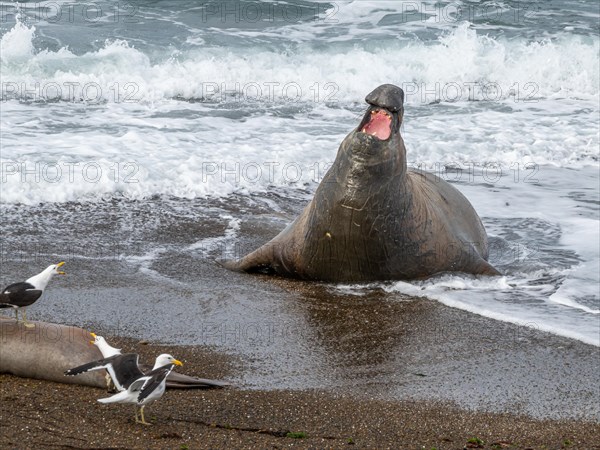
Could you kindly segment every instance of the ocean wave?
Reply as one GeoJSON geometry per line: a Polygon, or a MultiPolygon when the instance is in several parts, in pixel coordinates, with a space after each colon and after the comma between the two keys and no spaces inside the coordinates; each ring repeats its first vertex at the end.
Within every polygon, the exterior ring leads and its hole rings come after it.
{"type": "Polygon", "coordinates": [[[388,293],[398,293],[404,295],[433,299],[449,307],[459,309],[496,320],[542,331],[577,340],[596,347],[600,347],[600,336],[598,328],[597,310],[584,307],[575,301],[561,303],[560,307],[552,308],[546,300],[548,294],[557,288],[552,285],[543,285],[535,280],[535,274],[528,274],[528,278],[486,277],[477,277],[461,274],[447,274],[421,281],[408,282],[400,281],[386,284],[378,283],[366,285],[348,285],[336,286],[331,289],[351,295],[363,295],[367,290],[380,289],[388,293]],[[528,291],[528,288],[535,288],[535,291],[528,291]]]}
{"type": "MultiPolygon", "coordinates": [[[[182,51],[170,49],[158,54],[143,51],[124,40],[106,41],[98,50],[77,53],[65,46],[55,50],[35,48],[37,29],[20,19],[0,38],[3,106],[2,188],[2,204],[83,201],[115,197],[142,199],[157,195],[185,198],[219,197],[239,193],[262,193],[273,189],[314,191],[345,134],[357,125],[364,110],[364,96],[373,85],[390,82],[404,86],[408,105],[403,132],[411,165],[432,171],[457,163],[467,173],[471,168],[494,164],[484,175],[498,172],[532,182],[539,167],[546,165],[575,168],[598,164],[598,64],[599,39],[570,35],[539,41],[493,38],[482,34],[466,23],[443,31],[439,37],[427,42],[417,39],[371,47],[356,44],[313,47],[310,43],[298,44],[293,51],[257,50],[203,46],[182,51]]],[[[368,19],[369,4],[354,13],[368,19]]],[[[352,23],[353,17],[339,17],[352,23]]]]}
{"type": "Polygon", "coordinates": [[[2,56],[3,98],[24,100],[102,102],[139,102],[148,104],[167,99],[201,100],[215,102],[225,102],[236,96],[257,102],[360,102],[364,96],[365,87],[389,82],[404,86],[409,104],[437,101],[452,103],[474,101],[534,100],[541,98],[571,98],[597,100],[599,71],[596,62],[600,46],[598,36],[587,38],[571,35],[536,41],[494,38],[481,34],[467,22],[444,32],[435,41],[385,42],[380,46],[368,47],[355,44],[346,47],[316,48],[310,43],[300,45],[294,52],[203,47],[183,51],[171,50],[153,58],[123,40],[107,41],[99,50],[78,55],[64,47],[57,51],[35,50],[33,43],[36,28],[19,21],[1,38],[2,56]]]}

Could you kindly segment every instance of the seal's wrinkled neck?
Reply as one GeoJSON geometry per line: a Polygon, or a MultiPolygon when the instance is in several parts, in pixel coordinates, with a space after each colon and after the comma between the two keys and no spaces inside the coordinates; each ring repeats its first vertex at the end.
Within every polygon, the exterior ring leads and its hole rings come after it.
{"type": "Polygon", "coordinates": [[[334,181],[339,188],[339,193],[342,198],[342,203],[353,208],[361,208],[371,197],[374,191],[384,191],[390,189],[397,194],[404,191],[407,169],[406,152],[400,130],[403,117],[403,104],[404,94],[400,88],[390,85],[382,85],[366,97],[369,107],[356,129],[345,138],[340,147],[336,160],[324,181],[334,181]]]}
{"type": "Polygon", "coordinates": [[[377,106],[371,106],[368,110],[356,129],[346,137],[340,148],[339,157],[341,158],[340,164],[353,172],[358,172],[366,179],[373,177],[382,177],[388,179],[392,176],[401,175],[406,172],[406,158],[404,144],[400,132],[400,128],[402,116],[402,111],[393,111],[377,106]]]}

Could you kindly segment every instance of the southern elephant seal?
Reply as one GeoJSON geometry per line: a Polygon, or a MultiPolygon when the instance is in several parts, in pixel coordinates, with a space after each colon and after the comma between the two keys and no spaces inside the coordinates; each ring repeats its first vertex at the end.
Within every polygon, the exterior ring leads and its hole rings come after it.
{"type": "Polygon", "coordinates": [[[35,328],[26,327],[24,323],[0,316],[0,373],[6,373],[22,377],[53,381],[63,383],[78,384],[99,387],[106,387],[105,375],[99,372],[85,374],[81,378],[65,377],[64,372],[71,367],[99,359],[103,356],[96,347],[90,344],[89,332],[80,328],[42,322],[34,322],[35,328]]]}
{"type": "Polygon", "coordinates": [[[318,187],[312,200],[296,220],[268,243],[239,260],[221,262],[226,268],[237,271],[272,273],[301,279],[337,282],[413,279],[427,277],[440,272],[465,272],[475,274],[498,275],[498,271],[487,262],[488,254],[487,235],[480,219],[467,199],[455,188],[440,178],[426,172],[407,169],[406,151],[400,131],[404,110],[404,92],[397,86],[386,84],[377,88],[366,97],[369,107],[359,126],[346,137],[339,148],[336,159],[318,187]]]}

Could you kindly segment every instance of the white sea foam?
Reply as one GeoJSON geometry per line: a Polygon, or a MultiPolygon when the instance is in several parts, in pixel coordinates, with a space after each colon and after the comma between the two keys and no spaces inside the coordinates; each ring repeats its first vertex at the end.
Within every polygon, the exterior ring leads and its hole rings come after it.
{"type": "Polygon", "coordinates": [[[156,194],[190,197],[227,195],[236,191],[263,191],[272,186],[314,187],[324,172],[319,169],[332,161],[340,141],[360,120],[356,110],[365,94],[365,87],[387,82],[406,83],[407,101],[404,130],[410,161],[431,168],[437,163],[484,164],[495,161],[505,166],[530,163],[575,167],[598,163],[598,112],[598,40],[566,35],[552,40],[537,41],[493,39],[479,34],[466,23],[446,32],[436,42],[418,42],[367,49],[354,46],[334,52],[313,49],[308,43],[294,52],[231,50],[207,47],[151,59],[148,55],[123,41],[106,42],[102,49],[78,55],[67,49],[34,51],[35,28],[19,22],[1,38],[3,95],[10,100],[3,103],[2,202],[31,204],[46,201],[74,201],[118,194],[137,199],[156,194]],[[64,171],[59,180],[50,176],[20,176],[28,170],[44,171],[43,163],[57,164],[64,171]],[[472,102],[471,95],[483,100],[492,94],[477,87],[496,82],[501,92],[497,102],[472,102]],[[247,118],[221,116],[220,103],[229,111],[246,111],[247,118]],[[257,165],[264,173],[257,181],[242,172],[257,165]],[[72,177],[65,177],[65,164],[80,163],[72,177]],[[172,99],[209,99],[207,104],[183,103],[172,99]],[[23,104],[16,100],[57,100],[64,102],[23,104]],[[460,92],[447,86],[462,90],[457,103],[443,100],[460,92]],[[216,174],[205,175],[214,162],[218,166],[216,174]],[[239,165],[238,175],[226,176],[227,171],[239,165]],[[279,162],[271,174],[266,163],[279,162]],[[222,90],[238,90],[237,97],[222,90]],[[442,103],[428,105],[440,96],[442,103]],[[277,113],[290,107],[290,113],[277,113]]]}
{"type": "MultiPolygon", "coordinates": [[[[309,43],[300,46],[296,52],[232,50],[224,52],[222,48],[204,47],[179,52],[177,56],[167,53],[155,62],[147,55],[122,40],[107,41],[102,49],[78,55],[65,48],[55,51],[34,51],[32,42],[36,28],[18,22],[2,39],[3,78],[8,82],[31,87],[37,82],[43,87],[55,82],[54,88],[40,93],[42,99],[88,99],[108,101],[122,101],[129,96],[136,101],[151,102],[176,97],[187,99],[222,98],[222,90],[238,90],[249,97],[268,102],[298,100],[309,101],[329,99],[345,102],[360,102],[365,94],[365,87],[388,82],[406,86],[408,104],[427,103],[437,99],[444,101],[495,100],[514,98],[528,100],[549,97],[597,100],[599,72],[596,57],[600,48],[599,39],[568,35],[532,42],[522,39],[505,40],[480,34],[467,23],[447,31],[435,42],[386,43],[383,47],[367,48],[353,46],[332,51],[316,49],[309,43]],[[102,88],[99,95],[94,91],[84,92],[87,83],[102,88]],[[326,83],[335,83],[335,89],[326,90],[326,83]],[[317,96],[316,83],[322,91],[317,96]],[[265,83],[279,83],[270,87],[265,83]]],[[[15,97],[32,97],[31,92],[16,90],[15,97]]]]}
{"type": "MultiPolygon", "coordinates": [[[[228,225],[223,235],[214,237],[206,238],[188,246],[186,250],[198,253],[202,256],[207,257],[211,256],[211,253],[218,250],[224,250],[228,244],[234,243],[236,238],[237,238],[241,223],[241,219],[230,216],[224,216],[221,218],[228,220],[228,225]]],[[[219,256],[222,257],[231,257],[235,255],[225,255],[222,251],[219,256]]],[[[233,249],[233,244],[229,246],[233,249]]]]}
{"type": "Polygon", "coordinates": [[[35,26],[27,27],[21,20],[17,20],[15,26],[9,31],[3,35],[0,41],[0,60],[3,65],[16,64],[24,65],[34,54],[33,38],[35,33],[35,26]]]}
{"type": "Polygon", "coordinates": [[[599,311],[593,310],[570,299],[557,308],[549,308],[544,300],[552,292],[556,290],[556,286],[532,283],[536,275],[530,272],[526,278],[506,277],[478,277],[456,274],[447,274],[423,281],[406,282],[400,281],[389,284],[343,285],[332,287],[337,292],[353,295],[362,296],[367,290],[380,289],[390,293],[398,293],[410,296],[434,299],[447,306],[459,309],[493,319],[543,331],[578,340],[591,345],[600,346],[600,320],[596,315],[599,311]]]}
{"type": "Polygon", "coordinates": [[[579,340],[591,345],[600,346],[600,332],[598,328],[599,322],[598,317],[593,314],[577,313],[578,307],[573,311],[568,312],[570,305],[562,310],[550,311],[542,301],[536,303],[529,301],[508,301],[511,292],[516,291],[518,296],[519,286],[513,287],[506,277],[490,278],[492,279],[465,277],[453,275],[438,279],[415,283],[398,282],[383,288],[389,292],[397,292],[413,296],[418,296],[436,299],[447,306],[460,309],[497,320],[528,327],[579,340]]]}
{"type": "Polygon", "coordinates": [[[121,255],[122,260],[131,265],[137,267],[138,271],[155,280],[156,280],[178,286],[186,286],[186,284],[163,274],[159,271],[152,268],[153,264],[159,260],[162,254],[166,252],[168,249],[164,247],[157,247],[141,255],[121,255]]]}
{"type": "MultiPolygon", "coordinates": [[[[592,299],[598,299],[600,282],[600,256],[597,252],[600,248],[600,238],[599,223],[597,219],[579,218],[568,217],[560,221],[564,231],[561,240],[561,244],[568,248],[574,249],[583,261],[571,269],[568,277],[553,294],[549,296],[549,301],[581,310],[587,313],[596,315],[600,314],[600,309],[579,303],[578,299],[587,299],[590,305],[594,304],[592,299]]],[[[600,328],[600,317],[596,322],[600,328]]]]}

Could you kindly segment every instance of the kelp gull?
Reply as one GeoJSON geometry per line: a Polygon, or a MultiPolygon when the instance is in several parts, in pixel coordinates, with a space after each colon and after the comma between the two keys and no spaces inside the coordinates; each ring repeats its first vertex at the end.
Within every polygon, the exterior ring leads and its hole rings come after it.
{"type": "Polygon", "coordinates": [[[14,283],[6,287],[0,295],[0,308],[14,308],[16,320],[19,323],[18,310],[22,308],[22,316],[23,322],[26,327],[34,327],[34,324],[27,323],[26,312],[25,308],[36,302],[42,295],[48,283],[55,274],[60,274],[64,276],[65,272],[59,270],[65,263],[61,262],[57,264],[48,266],[45,270],[23,282],[14,283]]]}
{"type": "Polygon", "coordinates": [[[153,370],[147,374],[136,379],[124,390],[110,397],[106,398],[98,399],[98,402],[105,403],[133,403],[135,410],[135,420],[139,423],[150,425],[144,418],[144,409],[146,405],[160,398],[164,394],[166,387],[166,378],[173,369],[175,365],[182,366],[183,364],[172,356],[168,354],[162,354],[157,357],[153,370]],[[138,419],[138,406],[140,406],[140,414],[138,419]]]}

